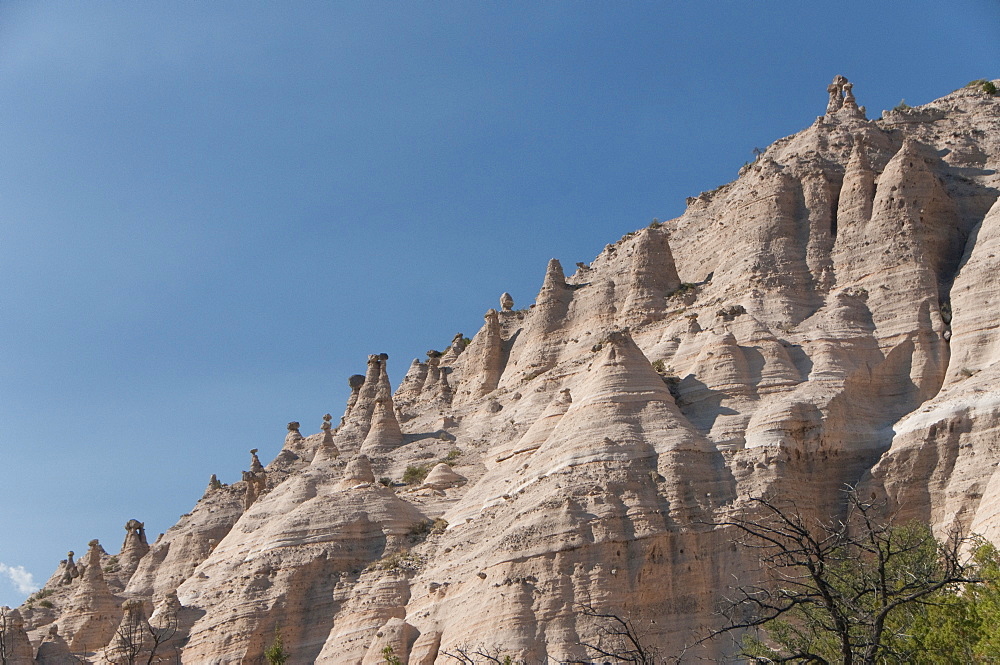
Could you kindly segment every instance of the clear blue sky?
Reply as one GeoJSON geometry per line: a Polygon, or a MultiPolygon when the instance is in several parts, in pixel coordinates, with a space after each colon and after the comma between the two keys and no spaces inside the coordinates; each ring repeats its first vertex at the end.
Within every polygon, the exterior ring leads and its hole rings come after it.
{"type": "Polygon", "coordinates": [[[0,513],[0,603],[18,604],[25,596],[9,578],[19,565],[43,582],[69,548],[81,552],[92,537],[117,550],[128,518],[144,520],[153,539],[192,507],[213,473],[235,482],[255,446],[267,461],[279,450],[289,419],[317,432],[323,412],[342,413],[348,375],[363,371],[367,353],[387,352],[396,382],[412,358],[446,345],[455,332],[474,333],[505,289],[523,306],[533,299],[550,256],[571,268],[630,230],[682,213],[685,197],[730,181],[756,148],[804,128],[825,110],[825,87],[836,73],[847,75],[871,117],[901,101],[923,104],[976,78],[1000,76],[1000,4],[996,0],[820,3],[790,2],[469,2],[263,3],[227,2],[1,2],[0,19],[0,436],[3,509],[0,513]]]}

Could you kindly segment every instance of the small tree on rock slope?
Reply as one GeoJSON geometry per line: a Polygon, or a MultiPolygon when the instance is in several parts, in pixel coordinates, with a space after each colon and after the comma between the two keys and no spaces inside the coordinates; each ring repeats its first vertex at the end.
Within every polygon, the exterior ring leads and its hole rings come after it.
{"type": "Polygon", "coordinates": [[[729,623],[714,635],[735,631],[743,633],[742,654],[757,662],[809,662],[875,665],[884,662],[911,662],[921,650],[910,634],[926,614],[929,603],[941,602],[964,585],[980,581],[962,560],[961,551],[968,540],[954,534],[941,544],[926,525],[893,526],[879,519],[879,505],[861,500],[856,491],[847,491],[848,514],[843,520],[809,521],[793,505],[766,498],[751,499],[754,517],[739,518],[723,523],[743,534],[742,545],[759,552],[763,577],[761,584],[739,586],[724,611],[729,623]]]}

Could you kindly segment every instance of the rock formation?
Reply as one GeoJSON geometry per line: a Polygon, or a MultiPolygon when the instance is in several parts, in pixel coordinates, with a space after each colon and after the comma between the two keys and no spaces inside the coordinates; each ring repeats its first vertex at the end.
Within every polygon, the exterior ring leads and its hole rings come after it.
{"type": "Polygon", "coordinates": [[[97,540],[92,540],[89,544],[85,567],[78,583],[74,584],[75,590],[69,605],[59,618],[59,627],[67,637],[72,652],[95,652],[105,646],[113,635],[116,627],[121,618],[121,600],[112,593],[102,569],[102,548],[97,540]]]}
{"type": "Polygon", "coordinates": [[[507,312],[512,311],[514,305],[514,301],[512,297],[509,293],[505,292],[501,295],[499,303],[501,304],[502,311],[507,312]]]}
{"type": "Polygon", "coordinates": [[[126,536],[118,556],[118,561],[122,575],[127,579],[135,572],[141,559],[150,550],[146,537],[144,524],[135,519],[131,519],[125,524],[126,536]]]}
{"type": "MultiPolygon", "coordinates": [[[[292,662],[383,663],[387,646],[402,663],[444,663],[457,648],[480,648],[521,662],[582,661],[591,656],[580,644],[600,634],[601,623],[577,611],[580,603],[641,621],[646,641],[673,655],[717,625],[716,608],[731,581],[756,574],[755,554],[737,548],[730,530],[712,525],[742,509],[747,498],[775,492],[816,517],[837,516],[845,482],[875,493],[901,516],[926,520],[940,535],[957,526],[1000,542],[1000,398],[1000,314],[996,306],[1000,263],[1000,99],[966,87],[922,107],[868,121],[849,81],[839,75],[828,88],[826,111],[811,126],[770,146],[731,183],[691,198],[682,217],[627,234],[567,278],[558,260],[550,261],[534,305],[518,311],[506,292],[470,341],[462,335],[412,364],[395,393],[390,387],[386,354],[370,354],[365,373],[349,378],[350,396],[338,428],[325,415],[321,433],[306,437],[290,422],[283,450],[266,469],[255,456],[240,483],[213,483],[191,512],[148,548],[133,525],[115,565],[94,543],[81,573],[71,554],[45,587],[53,607],[22,607],[27,634],[39,646],[38,662],[59,662],[67,642],[74,653],[114,649],[114,626],[145,622],[154,630],[172,626],[171,653],[190,663],[257,663],[278,627],[292,662]]],[[[732,645],[711,642],[687,652],[687,658],[728,658],[732,645]]]]}
{"type": "Polygon", "coordinates": [[[287,424],[288,433],[285,439],[285,445],[288,446],[295,445],[296,443],[304,438],[301,434],[300,429],[300,422],[292,421],[287,424]]]}
{"type": "Polygon", "coordinates": [[[51,623],[37,650],[36,659],[37,665],[77,665],[80,661],[71,652],[68,644],[59,634],[57,625],[51,623]]]}
{"type": "Polygon", "coordinates": [[[79,571],[73,559],[75,553],[72,551],[67,552],[67,558],[63,563],[63,571],[59,582],[64,585],[71,584],[75,579],[79,577],[79,571]]]}
{"type": "Polygon", "coordinates": [[[466,481],[464,477],[454,471],[450,465],[442,462],[437,464],[428,474],[424,480],[423,487],[426,487],[437,490],[443,490],[458,486],[466,481]]]}
{"type": "Polygon", "coordinates": [[[361,452],[369,456],[389,454],[403,443],[403,435],[394,411],[391,395],[383,398],[376,399],[375,405],[372,415],[370,428],[360,448],[361,452]]]}
{"type": "Polygon", "coordinates": [[[329,458],[334,458],[339,455],[339,451],[336,446],[333,436],[332,428],[332,414],[325,414],[321,425],[322,439],[320,446],[323,451],[325,456],[329,458]]]}
{"type": "Polygon", "coordinates": [[[428,366],[417,357],[412,362],[408,370],[394,396],[394,403],[399,407],[405,409],[412,405],[419,397],[427,377],[428,371],[428,366]]]}
{"type": "Polygon", "coordinates": [[[23,618],[18,610],[3,606],[0,610],[0,632],[3,638],[2,650],[3,662],[10,665],[32,665],[36,663],[34,656],[34,650],[25,630],[23,618]]]}
{"type": "Polygon", "coordinates": [[[250,471],[242,471],[242,480],[245,484],[244,493],[244,511],[248,510],[266,489],[267,476],[263,466],[257,456],[257,449],[250,450],[251,458],[251,467],[250,471]]]}
{"type": "Polygon", "coordinates": [[[493,308],[486,312],[484,326],[469,343],[464,360],[457,398],[459,403],[478,399],[497,389],[503,371],[504,357],[504,342],[498,313],[493,308]]]}
{"type": "Polygon", "coordinates": [[[465,337],[463,333],[457,333],[453,338],[446,350],[441,357],[441,364],[449,366],[454,364],[465,349],[469,341],[465,337]]]}
{"type": "Polygon", "coordinates": [[[359,454],[348,463],[344,470],[339,483],[339,488],[345,490],[352,489],[365,484],[370,484],[375,482],[375,477],[368,457],[363,454],[359,454]]]}
{"type": "Polygon", "coordinates": [[[126,600],[122,605],[123,616],[103,654],[104,658],[109,662],[116,663],[128,663],[146,655],[154,650],[155,644],[151,628],[146,617],[143,601],[139,600],[126,600]]]}

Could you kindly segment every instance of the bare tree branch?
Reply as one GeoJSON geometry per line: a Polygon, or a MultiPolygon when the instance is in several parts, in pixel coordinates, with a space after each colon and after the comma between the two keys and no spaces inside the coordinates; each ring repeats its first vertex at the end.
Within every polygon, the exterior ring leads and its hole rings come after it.
{"type": "Polygon", "coordinates": [[[873,664],[889,656],[906,659],[896,646],[902,636],[907,615],[940,591],[979,581],[969,574],[961,557],[962,546],[969,540],[954,532],[944,543],[938,543],[927,527],[918,525],[895,526],[882,519],[883,505],[861,499],[851,487],[845,492],[846,508],[844,520],[806,520],[794,504],[769,497],[753,498],[745,515],[715,525],[737,529],[743,546],[760,551],[762,582],[737,586],[721,611],[727,624],[695,644],[729,633],[745,633],[753,629],[763,629],[767,639],[751,638],[752,646],[767,656],[745,655],[758,662],[830,662],[873,664]]]}
{"type": "Polygon", "coordinates": [[[515,661],[508,655],[504,655],[502,649],[496,646],[492,647],[470,647],[464,646],[454,648],[455,652],[442,651],[441,654],[458,661],[464,665],[477,665],[480,663],[492,663],[498,665],[516,665],[515,661]]]}
{"type": "MultiPolygon", "coordinates": [[[[591,651],[594,655],[612,659],[616,662],[631,663],[642,665],[653,665],[658,661],[659,655],[658,650],[645,644],[644,637],[637,629],[630,618],[610,611],[600,611],[588,604],[577,604],[576,606],[583,615],[602,620],[603,625],[598,628],[597,643],[582,642],[578,643],[591,651]]],[[[591,661],[566,661],[570,663],[588,663],[591,661]]]]}

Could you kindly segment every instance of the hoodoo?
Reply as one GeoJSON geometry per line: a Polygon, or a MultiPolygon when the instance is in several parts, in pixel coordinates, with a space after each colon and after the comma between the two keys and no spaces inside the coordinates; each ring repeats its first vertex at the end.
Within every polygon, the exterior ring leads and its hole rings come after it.
{"type": "MultiPolygon", "coordinates": [[[[846,77],[816,91],[817,119],[808,127],[769,146],[730,183],[690,199],[684,215],[625,235],[567,278],[558,259],[549,262],[535,304],[517,310],[506,292],[471,340],[460,333],[413,363],[393,394],[383,354],[369,355],[364,373],[349,377],[350,396],[338,427],[329,413],[317,433],[303,436],[297,421],[273,433],[285,448],[266,468],[253,451],[249,471],[231,485],[214,478],[192,510],[150,546],[142,523],[130,519],[121,553],[109,556],[95,540],[79,566],[70,554],[45,586],[46,605],[27,604],[14,614],[16,659],[59,664],[71,653],[88,663],[124,650],[121,625],[169,633],[168,654],[186,663],[258,663],[278,630],[290,663],[442,663],[455,653],[481,653],[518,662],[587,662],[606,628],[599,615],[627,616],[662,655],[726,659],[734,652],[729,641],[698,642],[720,624],[717,610],[733,579],[752,579],[759,569],[758,552],[737,547],[731,520],[755,497],[780,494],[812,518],[838,517],[845,482],[878,499],[902,519],[923,519],[941,536],[956,528],[1000,542],[1000,398],[1000,311],[997,306],[1000,261],[1000,98],[977,87],[963,88],[920,108],[898,108],[870,121],[846,77]]],[[[155,645],[140,641],[144,663],[155,645]]]]}

